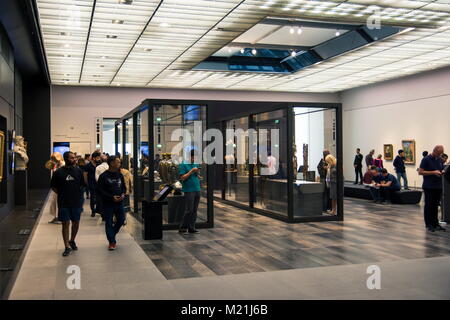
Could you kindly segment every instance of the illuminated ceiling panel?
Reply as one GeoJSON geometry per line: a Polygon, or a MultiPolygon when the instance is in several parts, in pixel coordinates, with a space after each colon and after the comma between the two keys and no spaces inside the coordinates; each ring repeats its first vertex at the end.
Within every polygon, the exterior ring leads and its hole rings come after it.
{"type": "Polygon", "coordinates": [[[355,87],[450,65],[450,1],[378,0],[323,1],[299,0],[137,0],[130,1],[113,0],[37,0],[41,26],[47,58],[53,84],[108,86],[230,89],[309,92],[334,92],[355,87]],[[264,19],[310,20],[327,22],[364,24],[379,14],[382,24],[415,28],[403,33],[308,67],[292,74],[261,74],[250,72],[214,71],[191,71],[193,67],[216,52],[222,50],[264,19]]]}

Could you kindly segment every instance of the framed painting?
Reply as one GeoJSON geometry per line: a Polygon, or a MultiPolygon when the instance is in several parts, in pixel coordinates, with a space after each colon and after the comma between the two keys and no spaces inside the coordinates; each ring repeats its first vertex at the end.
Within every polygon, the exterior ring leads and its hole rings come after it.
{"type": "Polygon", "coordinates": [[[2,131],[0,131],[0,182],[3,181],[4,175],[4,170],[5,152],[5,133],[2,131]]]}
{"type": "Polygon", "coordinates": [[[384,149],[384,159],[387,160],[393,160],[393,145],[391,144],[384,144],[383,151],[384,149]]]}
{"type": "Polygon", "coordinates": [[[415,140],[403,140],[402,143],[402,150],[404,150],[405,154],[405,164],[410,164],[414,165],[416,161],[416,149],[415,140]]]}

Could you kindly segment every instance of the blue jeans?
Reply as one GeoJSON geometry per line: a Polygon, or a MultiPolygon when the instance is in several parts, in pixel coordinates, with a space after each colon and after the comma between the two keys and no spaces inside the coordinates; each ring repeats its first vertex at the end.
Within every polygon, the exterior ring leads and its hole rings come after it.
{"type": "Polygon", "coordinates": [[[402,172],[404,173],[397,173],[397,177],[399,184],[401,184],[400,180],[401,180],[402,177],[403,179],[404,185],[404,189],[408,189],[408,181],[407,177],[406,172],[402,172]]]}
{"type": "Polygon", "coordinates": [[[103,207],[103,215],[105,219],[105,230],[107,238],[110,243],[116,243],[116,236],[120,229],[123,225],[125,220],[125,213],[123,203],[112,204],[112,206],[108,204],[103,207]],[[113,223],[113,216],[117,217],[115,223],[113,223]]]}

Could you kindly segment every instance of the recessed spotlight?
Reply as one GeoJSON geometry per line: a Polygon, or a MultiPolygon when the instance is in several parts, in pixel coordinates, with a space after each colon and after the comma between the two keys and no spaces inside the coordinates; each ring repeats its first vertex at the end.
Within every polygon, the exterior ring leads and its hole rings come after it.
{"type": "Polygon", "coordinates": [[[290,27],[290,34],[294,34],[295,31],[293,27],[290,27]]]}
{"type": "Polygon", "coordinates": [[[231,53],[232,52],[231,48],[228,48],[228,53],[231,53]]]}
{"type": "Polygon", "coordinates": [[[131,5],[133,1],[134,0],[118,0],[118,3],[121,4],[131,5]]]}
{"type": "Polygon", "coordinates": [[[256,49],[252,49],[252,54],[255,55],[257,54],[257,50],[256,49]]]}
{"type": "Polygon", "coordinates": [[[335,34],[336,37],[339,37],[341,34],[339,30],[337,30],[335,34]]]}
{"type": "Polygon", "coordinates": [[[61,32],[60,35],[65,36],[70,36],[73,34],[69,32],[61,32]]]}
{"type": "Polygon", "coordinates": [[[102,56],[101,59],[106,59],[108,57],[106,56],[102,56]]]}
{"type": "Polygon", "coordinates": [[[160,23],[159,26],[162,27],[169,27],[170,25],[168,23],[164,22],[162,23],[160,23]]]}
{"type": "Polygon", "coordinates": [[[106,38],[115,39],[117,38],[117,35],[106,35],[106,38]]]}
{"type": "Polygon", "coordinates": [[[67,54],[62,55],[65,57],[71,57],[71,55],[67,54]]]}
{"type": "Polygon", "coordinates": [[[99,67],[103,68],[104,67],[106,66],[104,65],[99,65],[99,67]]]}
{"type": "Polygon", "coordinates": [[[293,50],[291,53],[291,56],[294,57],[298,54],[293,50]]]}
{"type": "Polygon", "coordinates": [[[303,27],[299,27],[297,31],[297,34],[300,35],[301,35],[303,31],[302,28],[303,27]]]}
{"type": "Polygon", "coordinates": [[[64,44],[65,49],[66,48],[69,48],[70,46],[70,45],[66,43],[67,44],[64,44]]]}
{"type": "Polygon", "coordinates": [[[243,47],[240,51],[241,54],[244,54],[245,50],[243,47]]]}
{"type": "Polygon", "coordinates": [[[119,84],[118,82],[117,86],[121,86],[120,82],[119,84]]]}
{"type": "Polygon", "coordinates": [[[145,48],[143,49],[145,52],[149,52],[153,50],[150,48],[145,48]]]}
{"type": "Polygon", "coordinates": [[[115,19],[111,21],[113,22],[111,23],[116,24],[123,24],[124,22],[124,20],[115,19]]]}

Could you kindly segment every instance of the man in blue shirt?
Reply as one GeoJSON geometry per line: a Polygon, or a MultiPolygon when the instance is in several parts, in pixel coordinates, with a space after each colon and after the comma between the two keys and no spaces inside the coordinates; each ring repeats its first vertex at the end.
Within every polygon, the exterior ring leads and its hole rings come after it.
{"type": "Polygon", "coordinates": [[[383,199],[381,195],[381,191],[379,185],[382,181],[382,176],[380,172],[376,166],[372,166],[371,165],[370,170],[372,174],[372,183],[369,189],[370,192],[375,203],[382,203],[383,199]]]}
{"type": "Polygon", "coordinates": [[[393,193],[400,190],[400,185],[396,177],[388,172],[387,169],[383,168],[381,172],[381,182],[379,185],[381,192],[381,194],[383,201],[391,200],[392,196],[392,192],[393,193]]]}
{"type": "Polygon", "coordinates": [[[419,169],[419,175],[423,175],[423,183],[422,187],[425,196],[424,217],[426,227],[429,231],[433,232],[437,230],[440,231],[445,231],[445,228],[440,226],[438,218],[438,211],[439,205],[442,195],[442,178],[444,167],[441,158],[445,148],[441,145],[437,145],[434,149],[432,153],[422,159],[419,169]]]}
{"type": "Polygon", "coordinates": [[[192,233],[200,233],[195,227],[195,223],[197,218],[197,212],[199,204],[200,198],[200,182],[199,177],[200,165],[195,163],[194,164],[195,155],[195,151],[191,149],[191,161],[189,162],[183,161],[179,166],[178,171],[182,185],[182,191],[184,192],[185,208],[185,212],[178,232],[185,234],[192,233]]]}
{"type": "Polygon", "coordinates": [[[400,184],[400,179],[402,178],[403,179],[404,187],[405,190],[409,190],[408,185],[408,181],[406,173],[405,162],[405,154],[403,150],[398,150],[398,155],[395,159],[393,163],[393,165],[397,174],[397,178],[400,184]]]}

